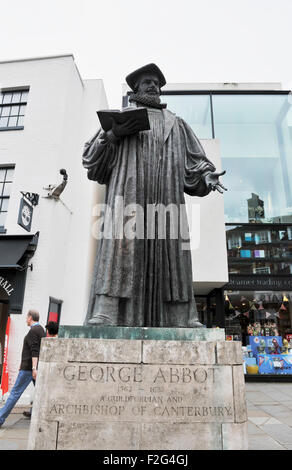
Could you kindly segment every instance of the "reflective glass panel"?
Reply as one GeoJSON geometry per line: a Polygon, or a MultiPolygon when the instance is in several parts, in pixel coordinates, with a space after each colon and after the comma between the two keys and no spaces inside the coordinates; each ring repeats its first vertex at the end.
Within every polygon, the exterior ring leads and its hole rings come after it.
{"type": "Polygon", "coordinates": [[[226,170],[224,178],[224,184],[228,189],[224,196],[226,222],[284,222],[288,223],[292,221],[292,113],[289,95],[274,94],[256,95],[237,95],[213,95],[213,108],[215,135],[220,141],[222,160],[222,168],[226,170]]]}
{"type": "Polygon", "coordinates": [[[10,117],[9,120],[8,127],[15,127],[17,124],[17,116],[12,116],[14,117],[10,117]]]}
{"type": "Polygon", "coordinates": [[[9,116],[10,112],[11,106],[6,106],[2,108],[1,117],[4,117],[9,116]]]}
{"type": "Polygon", "coordinates": [[[4,93],[3,100],[3,104],[11,103],[12,95],[12,93],[4,93]]]}
{"type": "Polygon", "coordinates": [[[3,192],[3,196],[9,196],[11,192],[12,187],[12,183],[5,183],[4,186],[3,192]]]}
{"type": "Polygon", "coordinates": [[[229,273],[232,274],[277,274],[288,275],[292,274],[292,226],[273,226],[257,224],[253,226],[232,226],[230,225],[226,226],[226,233],[229,273]]]}
{"type": "Polygon", "coordinates": [[[20,115],[24,115],[25,113],[26,105],[21,105],[20,108],[19,113],[20,115]]]}
{"type": "Polygon", "coordinates": [[[19,126],[23,126],[24,124],[24,116],[19,116],[18,119],[17,125],[19,126]]]}
{"type": "MultiPolygon", "coordinates": [[[[6,179],[6,181],[10,181],[11,182],[13,178],[14,170],[14,168],[7,168],[6,179]]],[[[1,168],[0,171],[1,173],[1,168]]],[[[1,182],[1,178],[0,180],[1,182]]]]}
{"type": "Polygon", "coordinates": [[[1,226],[4,227],[5,223],[5,221],[7,213],[5,212],[0,212],[0,228],[1,226]]]}
{"type": "Polygon", "coordinates": [[[0,127],[7,127],[8,119],[8,117],[1,117],[0,120],[0,127]]]}
{"type": "Polygon", "coordinates": [[[198,138],[203,139],[212,138],[211,110],[210,101],[210,95],[161,95],[161,102],[167,104],[167,108],[178,116],[184,119],[194,131],[198,138]]]}
{"type": "Polygon", "coordinates": [[[28,93],[28,91],[24,91],[23,93],[22,91],[21,101],[23,102],[27,101],[28,93]]]}
{"type": "Polygon", "coordinates": [[[2,198],[1,201],[2,201],[1,210],[2,211],[6,211],[8,210],[9,198],[2,198]]]}
{"type": "Polygon", "coordinates": [[[16,105],[12,106],[11,107],[11,111],[10,115],[13,116],[17,116],[19,113],[19,105],[17,106],[18,105],[14,106],[16,105]]]}
{"type": "Polygon", "coordinates": [[[14,92],[12,98],[12,103],[16,103],[20,102],[21,98],[21,92],[14,92]]]}

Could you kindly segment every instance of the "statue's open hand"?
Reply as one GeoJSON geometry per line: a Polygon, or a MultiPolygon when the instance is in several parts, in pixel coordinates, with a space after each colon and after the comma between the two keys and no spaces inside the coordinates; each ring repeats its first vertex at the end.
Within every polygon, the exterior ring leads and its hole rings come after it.
{"type": "Polygon", "coordinates": [[[215,172],[211,172],[206,175],[205,177],[205,181],[208,188],[213,190],[213,191],[217,190],[221,193],[223,194],[223,190],[228,190],[220,183],[219,179],[219,176],[221,176],[225,174],[226,173],[225,169],[223,172],[219,173],[215,172]]]}
{"type": "Polygon", "coordinates": [[[134,134],[138,132],[138,121],[131,118],[130,118],[123,123],[121,124],[116,123],[112,118],[112,131],[115,136],[120,138],[125,136],[134,134]]]}

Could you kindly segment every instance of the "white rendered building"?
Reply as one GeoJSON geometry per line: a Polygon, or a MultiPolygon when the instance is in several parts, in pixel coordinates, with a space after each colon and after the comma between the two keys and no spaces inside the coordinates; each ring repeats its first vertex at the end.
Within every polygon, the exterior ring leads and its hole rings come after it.
{"type": "MultiPolygon", "coordinates": [[[[9,389],[13,385],[19,368],[23,339],[28,330],[25,320],[27,311],[32,308],[40,311],[40,322],[44,327],[49,318],[65,324],[81,324],[85,316],[90,286],[90,276],[95,255],[96,242],[91,233],[92,209],[95,203],[103,197],[103,188],[88,180],[86,172],[82,166],[81,157],[84,144],[95,132],[99,125],[96,110],[108,108],[102,80],[82,80],[72,55],[35,58],[0,63],[0,262],[0,338],[3,353],[5,330],[8,315],[10,315],[10,329],[8,354],[9,389]],[[39,195],[38,204],[33,206],[32,221],[29,214],[30,204],[24,209],[22,225],[18,225],[20,202],[24,192],[39,195]],[[59,169],[65,169],[68,176],[67,183],[59,198],[47,197],[49,185],[59,185],[63,179],[59,169]]],[[[31,389],[20,399],[26,402],[31,389]]]]}

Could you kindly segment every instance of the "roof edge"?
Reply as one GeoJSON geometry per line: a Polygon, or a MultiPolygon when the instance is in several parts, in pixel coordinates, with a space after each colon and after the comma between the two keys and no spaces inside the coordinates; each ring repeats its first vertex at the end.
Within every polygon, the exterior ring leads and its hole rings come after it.
{"type": "Polygon", "coordinates": [[[81,83],[84,89],[84,84],[78,68],[76,64],[74,55],[71,53],[67,53],[69,54],[65,54],[46,56],[41,56],[26,58],[13,59],[5,61],[0,61],[0,65],[3,64],[34,61],[45,60],[57,59],[68,58],[72,58],[76,71],[79,77],[81,83]]]}
{"type": "Polygon", "coordinates": [[[8,60],[0,61],[0,64],[10,63],[19,62],[23,62],[39,60],[46,60],[59,58],[70,57],[75,61],[74,55],[71,53],[67,53],[69,54],[64,54],[48,56],[39,56],[35,57],[21,58],[8,60]]]}

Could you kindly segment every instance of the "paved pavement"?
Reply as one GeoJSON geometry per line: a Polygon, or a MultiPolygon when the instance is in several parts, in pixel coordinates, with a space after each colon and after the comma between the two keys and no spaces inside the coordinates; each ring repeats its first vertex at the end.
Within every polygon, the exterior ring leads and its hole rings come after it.
{"type": "Polygon", "coordinates": [[[248,417],[249,450],[292,450],[292,383],[260,383],[255,382],[251,383],[246,383],[246,393],[248,417]]]}
{"type": "MultiPolygon", "coordinates": [[[[246,393],[248,417],[249,450],[292,450],[292,383],[246,383],[246,393]]],[[[23,417],[22,412],[29,409],[16,407],[0,429],[0,450],[25,450],[27,446],[28,435],[30,423],[29,419],[23,417]]]]}
{"type": "Polygon", "coordinates": [[[27,446],[28,436],[30,424],[30,419],[24,417],[22,413],[25,411],[29,411],[29,407],[18,407],[16,406],[8,417],[3,425],[0,429],[0,450],[26,450],[27,446]]]}

